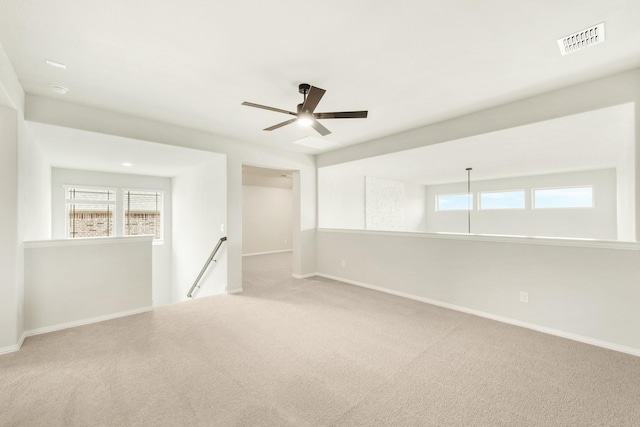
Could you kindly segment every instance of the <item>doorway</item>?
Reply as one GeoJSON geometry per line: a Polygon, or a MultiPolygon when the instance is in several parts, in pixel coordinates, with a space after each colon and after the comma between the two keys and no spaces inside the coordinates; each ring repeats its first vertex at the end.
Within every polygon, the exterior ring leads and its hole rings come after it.
{"type": "Polygon", "coordinates": [[[273,284],[291,278],[293,267],[294,196],[293,185],[293,171],[243,165],[242,172],[242,245],[243,267],[243,291],[260,291],[259,288],[267,283],[273,284]]]}

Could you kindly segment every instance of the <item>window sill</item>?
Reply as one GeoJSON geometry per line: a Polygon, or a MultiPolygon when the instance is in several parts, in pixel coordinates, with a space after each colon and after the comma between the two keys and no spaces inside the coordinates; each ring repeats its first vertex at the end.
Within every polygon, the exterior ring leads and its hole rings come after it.
{"type": "Polygon", "coordinates": [[[34,241],[27,241],[23,242],[25,248],[47,247],[62,246],[69,246],[92,245],[137,242],[147,242],[152,243],[153,237],[151,236],[126,236],[122,237],[97,237],[58,239],[34,241]]]}

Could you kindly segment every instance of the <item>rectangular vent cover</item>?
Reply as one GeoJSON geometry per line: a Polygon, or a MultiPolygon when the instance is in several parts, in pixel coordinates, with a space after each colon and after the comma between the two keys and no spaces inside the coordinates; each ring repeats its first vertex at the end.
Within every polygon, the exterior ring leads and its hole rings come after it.
{"type": "Polygon", "coordinates": [[[601,42],[605,41],[604,23],[599,24],[594,26],[580,31],[562,38],[557,41],[562,54],[563,55],[569,54],[601,42]]]}

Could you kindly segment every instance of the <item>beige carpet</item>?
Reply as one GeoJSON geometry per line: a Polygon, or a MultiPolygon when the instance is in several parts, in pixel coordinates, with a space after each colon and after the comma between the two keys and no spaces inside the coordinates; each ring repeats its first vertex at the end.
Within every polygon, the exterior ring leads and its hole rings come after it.
{"type": "Polygon", "coordinates": [[[574,426],[581,425],[640,426],[640,358],[598,348],[393,296],[327,280],[298,280],[290,278],[290,253],[245,258],[245,294],[211,297],[160,308],[153,312],[28,338],[19,352],[0,356],[0,426],[403,426],[446,425],[574,426]]]}

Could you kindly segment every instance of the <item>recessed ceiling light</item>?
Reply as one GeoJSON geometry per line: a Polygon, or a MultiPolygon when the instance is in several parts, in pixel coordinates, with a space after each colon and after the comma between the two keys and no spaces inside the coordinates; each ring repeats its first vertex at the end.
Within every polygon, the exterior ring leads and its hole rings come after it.
{"type": "Polygon", "coordinates": [[[45,60],[46,64],[47,64],[54,67],[62,69],[66,69],[66,65],[62,63],[50,60],[46,59],[48,60],[45,60]]]}
{"type": "Polygon", "coordinates": [[[128,162],[123,162],[122,165],[126,167],[128,167],[132,166],[132,163],[128,162]]]}
{"type": "Polygon", "coordinates": [[[566,55],[602,42],[605,40],[604,22],[569,35],[557,40],[562,56],[566,55]]]}
{"type": "Polygon", "coordinates": [[[49,85],[52,91],[58,94],[64,95],[68,93],[69,89],[63,86],[57,85],[49,85]]]}

